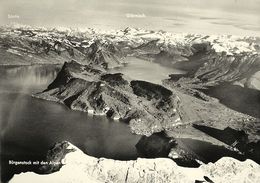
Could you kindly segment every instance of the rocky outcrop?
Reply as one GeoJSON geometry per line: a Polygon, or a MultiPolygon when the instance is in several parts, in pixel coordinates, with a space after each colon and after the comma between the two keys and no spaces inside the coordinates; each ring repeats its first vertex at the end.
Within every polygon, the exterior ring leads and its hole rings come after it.
{"type": "Polygon", "coordinates": [[[62,147],[64,153],[57,152],[57,158],[62,154],[62,162],[63,164],[59,171],[46,175],[37,175],[39,174],[29,172],[16,175],[10,180],[10,183],[23,182],[30,182],[33,180],[43,183],[48,182],[74,183],[87,182],[91,183],[112,182],[126,182],[130,183],[153,182],[173,183],[181,182],[185,183],[204,182],[242,182],[260,182],[259,170],[260,172],[260,166],[251,160],[248,160],[241,162],[232,158],[225,157],[219,160],[215,163],[204,164],[197,168],[191,168],[179,167],[176,163],[171,160],[166,158],[146,159],[139,158],[133,161],[120,161],[102,158],[98,159],[87,155],[73,145],[68,142],[57,143],[55,147],[63,146],[62,147]]]}
{"type": "Polygon", "coordinates": [[[190,95],[191,91],[186,93],[174,87],[170,89],[160,85],[151,83],[144,81],[131,80],[120,73],[110,73],[100,67],[96,67],[89,65],[82,65],[74,61],[64,64],[64,65],[57,77],[48,87],[44,92],[33,95],[37,97],[62,103],[74,110],[78,110],[96,115],[105,115],[108,117],[129,123],[131,128],[132,132],[144,135],[150,135],[164,130],[172,136],[171,132],[176,128],[180,127],[186,128],[196,121],[202,121],[208,123],[209,126],[216,127],[221,129],[229,126],[235,129],[243,129],[251,134],[256,134],[257,129],[253,130],[245,123],[249,120],[254,120],[254,118],[229,109],[222,105],[216,100],[194,89],[189,90],[194,91],[196,95],[190,95]]]}
{"type": "Polygon", "coordinates": [[[63,165],[65,156],[69,153],[72,152],[76,151],[76,149],[71,149],[67,147],[70,145],[70,144],[66,142],[60,142],[62,143],[57,143],[47,152],[46,159],[45,158],[44,162],[48,162],[44,165],[43,165],[39,168],[39,172],[40,172],[44,174],[48,174],[59,171],[60,169],[63,165]]]}
{"type": "Polygon", "coordinates": [[[155,132],[159,132],[172,127],[181,122],[178,114],[176,111],[176,107],[178,104],[178,98],[174,93],[163,86],[143,81],[131,80],[125,78],[123,74],[117,73],[112,74],[94,68],[89,65],[82,65],[74,61],[69,63],[65,63],[57,77],[44,92],[33,95],[36,97],[54,101],[62,103],[74,110],[78,110],[86,112],[96,115],[105,115],[111,118],[120,120],[129,123],[131,128],[134,133],[145,135],[150,135],[155,132]]]}
{"type": "Polygon", "coordinates": [[[162,157],[168,157],[169,153],[170,153],[171,149],[177,145],[176,141],[172,138],[166,137],[166,135],[162,132],[158,133],[155,133],[148,137],[145,136],[141,137],[141,138],[136,145],[136,148],[141,157],[151,158],[162,157]]]}

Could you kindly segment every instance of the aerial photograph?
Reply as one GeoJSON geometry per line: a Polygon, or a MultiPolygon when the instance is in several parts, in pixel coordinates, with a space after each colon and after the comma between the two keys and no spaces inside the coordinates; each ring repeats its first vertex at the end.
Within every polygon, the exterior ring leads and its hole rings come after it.
{"type": "Polygon", "coordinates": [[[0,0],[0,165],[1,183],[260,183],[260,0],[0,0]]]}

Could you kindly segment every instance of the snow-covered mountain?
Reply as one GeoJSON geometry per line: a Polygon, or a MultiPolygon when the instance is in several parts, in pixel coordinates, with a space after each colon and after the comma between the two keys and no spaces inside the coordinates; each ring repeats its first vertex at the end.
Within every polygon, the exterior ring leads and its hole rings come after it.
{"type": "MultiPolygon", "coordinates": [[[[68,52],[72,49],[75,53],[77,59],[81,60],[85,50],[96,40],[102,40],[103,43],[111,44],[111,43],[123,49],[128,47],[133,48],[137,47],[143,44],[147,44],[148,42],[157,40],[155,46],[162,50],[171,52],[172,49],[176,48],[180,49],[183,47],[190,47],[195,44],[208,43],[216,53],[222,53],[224,52],[228,55],[240,54],[242,53],[259,54],[260,48],[260,38],[256,37],[242,37],[227,35],[212,35],[184,34],[175,34],[162,31],[151,31],[129,27],[123,30],[116,30],[106,31],[88,28],[83,30],[76,29],[56,28],[51,29],[45,28],[36,28],[28,26],[16,25],[11,26],[2,26],[0,30],[0,42],[2,55],[4,50],[8,53],[16,56],[33,57],[37,57],[42,53],[50,54],[55,51],[58,55],[62,52],[61,56],[67,60],[73,54],[68,52]]],[[[57,62],[61,61],[56,58],[57,62]]],[[[24,60],[28,60],[25,57],[24,60]]]]}

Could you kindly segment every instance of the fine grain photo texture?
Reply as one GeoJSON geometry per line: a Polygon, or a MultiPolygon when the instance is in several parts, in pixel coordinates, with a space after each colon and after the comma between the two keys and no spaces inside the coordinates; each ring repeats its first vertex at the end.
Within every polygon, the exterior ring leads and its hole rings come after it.
{"type": "Polygon", "coordinates": [[[260,183],[260,0],[0,0],[0,164],[1,183],[245,183],[260,183]]]}

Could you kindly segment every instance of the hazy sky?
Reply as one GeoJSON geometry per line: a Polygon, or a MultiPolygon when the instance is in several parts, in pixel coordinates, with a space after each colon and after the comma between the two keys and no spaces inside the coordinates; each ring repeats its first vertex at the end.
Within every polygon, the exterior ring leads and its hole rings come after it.
{"type": "Polygon", "coordinates": [[[149,29],[160,30],[160,29],[173,32],[190,32],[206,34],[225,34],[248,35],[256,35],[260,36],[260,0],[0,0],[0,21],[2,25],[14,22],[38,26],[43,26],[54,27],[58,26],[69,27],[92,27],[104,29],[121,29],[129,26],[134,27],[139,27],[149,29]]]}

